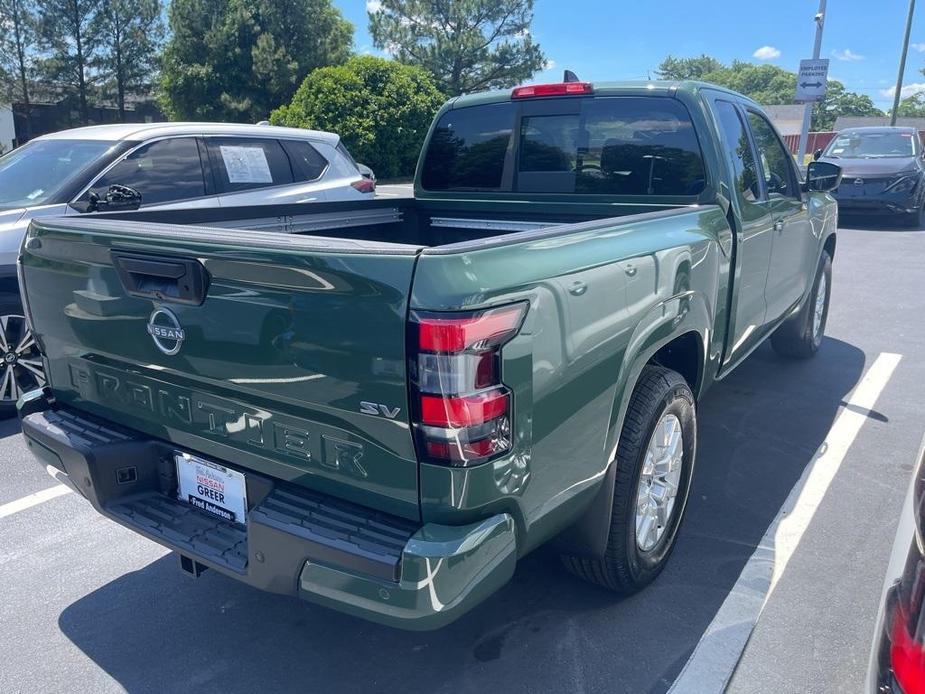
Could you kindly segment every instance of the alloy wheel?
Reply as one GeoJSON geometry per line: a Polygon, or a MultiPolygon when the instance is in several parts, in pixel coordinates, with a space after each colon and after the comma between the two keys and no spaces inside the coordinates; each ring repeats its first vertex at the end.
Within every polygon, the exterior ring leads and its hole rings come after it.
{"type": "Polygon", "coordinates": [[[46,380],[43,361],[32,333],[23,315],[11,314],[0,316],[0,358],[2,358],[2,375],[0,375],[0,404],[7,405],[15,403],[23,393],[45,385],[46,380]]]}
{"type": "Polygon", "coordinates": [[[827,288],[827,280],[825,274],[821,274],[820,277],[814,304],[813,327],[813,337],[816,342],[819,342],[821,338],[821,332],[824,314],[827,288]]]}
{"type": "Polygon", "coordinates": [[[662,537],[671,519],[681,479],[684,445],[680,421],[676,415],[667,413],[660,418],[653,432],[646,450],[637,490],[636,507],[636,542],[639,549],[644,552],[652,550],[662,537]]]}

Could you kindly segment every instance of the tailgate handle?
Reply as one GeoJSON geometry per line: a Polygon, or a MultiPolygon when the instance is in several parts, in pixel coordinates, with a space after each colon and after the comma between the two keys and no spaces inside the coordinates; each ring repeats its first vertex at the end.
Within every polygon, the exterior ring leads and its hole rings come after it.
{"type": "Polygon", "coordinates": [[[202,304],[206,295],[210,276],[200,262],[195,259],[141,255],[137,255],[113,251],[111,257],[125,291],[130,295],[168,302],[196,305],[202,304]]]}

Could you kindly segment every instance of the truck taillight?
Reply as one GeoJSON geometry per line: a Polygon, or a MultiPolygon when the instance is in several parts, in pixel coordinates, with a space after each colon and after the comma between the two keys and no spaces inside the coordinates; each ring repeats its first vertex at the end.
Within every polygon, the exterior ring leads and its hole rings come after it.
{"type": "Polygon", "coordinates": [[[419,456],[427,461],[462,466],[478,464],[511,450],[512,393],[501,381],[500,359],[502,347],[518,333],[527,311],[526,302],[481,311],[444,313],[412,311],[410,318],[410,368],[412,388],[412,403],[419,456]]]}

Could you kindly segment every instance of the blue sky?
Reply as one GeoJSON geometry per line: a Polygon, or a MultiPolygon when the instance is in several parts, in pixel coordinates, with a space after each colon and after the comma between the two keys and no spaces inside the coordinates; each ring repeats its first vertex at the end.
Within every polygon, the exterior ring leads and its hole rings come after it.
{"type": "MultiPolygon", "coordinates": [[[[706,52],[726,62],[736,59],[772,63],[794,71],[801,58],[811,57],[818,0],[778,0],[770,2],[711,0],[699,3],[677,0],[536,0],[533,33],[554,67],[535,76],[535,81],[558,80],[565,66],[587,80],[646,79],[665,55],[691,56],[706,52]]],[[[869,95],[882,109],[892,106],[891,87],[895,82],[908,0],[829,0],[821,56],[831,58],[830,76],[843,82],[848,90],[869,95]]],[[[925,5],[920,3],[913,26],[910,50],[904,82],[904,96],[916,90],[925,91],[925,77],[918,70],[925,66],[925,5]]],[[[366,0],[333,0],[335,4],[355,26],[354,45],[359,52],[375,52],[367,29],[366,0]]]]}

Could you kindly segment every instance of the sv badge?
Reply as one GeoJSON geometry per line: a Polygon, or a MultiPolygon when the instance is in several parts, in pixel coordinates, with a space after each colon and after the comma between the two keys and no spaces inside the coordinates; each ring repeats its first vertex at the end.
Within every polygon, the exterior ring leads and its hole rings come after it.
{"type": "Polygon", "coordinates": [[[376,403],[365,401],[361,401],[360,406],[360,413],[378,416],[384,416],[389,419],[395,419],[398,415],[400,411],[400,408],[390,408],[383,404],[376,403]]]}

